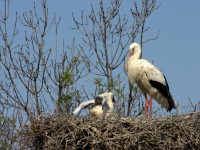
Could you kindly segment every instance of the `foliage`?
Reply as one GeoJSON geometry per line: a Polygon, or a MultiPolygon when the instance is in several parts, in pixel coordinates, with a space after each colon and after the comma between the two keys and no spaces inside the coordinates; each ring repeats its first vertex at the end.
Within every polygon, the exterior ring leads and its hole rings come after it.
{"type": "Polygon", "coordinates": [[[66,71],[61,75],[59,84],[62,84],[63,87],[66,87],[73,84],[73,77],[71,73],[67,70],[68,71],[66,71]]]}
{"type": "Polygon", "coordinates": [[[70,110],[72,103],[72,99],[73,99],[71,95],[65,94],[61,96],[60,96],[58,100],[57,99],[56,104],[60,107],[61,107],[62,110],[66,110],[67,112],[71,112],[68,110],[70,110]]]}
{"type": "Polygon", "coordinates": [[[1,149],[6,149],[11,148],[14,143],[17,142],[16,127],[16,121],[6,117],[2,116],[0,116],[0,145],[1,149]]]}

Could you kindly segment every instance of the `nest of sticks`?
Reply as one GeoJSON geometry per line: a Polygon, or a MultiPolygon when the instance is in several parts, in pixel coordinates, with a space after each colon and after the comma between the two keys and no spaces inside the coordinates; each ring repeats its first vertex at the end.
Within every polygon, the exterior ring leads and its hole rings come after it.
{"type": "Polygon", "coordinates": [[[46,149],[50,150],[61,149],[126,149],[193,149],[200,149],[200,113],[195,113],[187,115],[167,117],[154,119],[148,122],[142,119],[134,118],[128,118],[120,119],[114,118],[106,120],[107,119],[100,119],[88,117],[76,117],[64,114],[55,115],[46,117],[39,120],[35,120],[34,126],[25,126],[19,133],[23,139],[24,147],[34,149],[46,149]]]}

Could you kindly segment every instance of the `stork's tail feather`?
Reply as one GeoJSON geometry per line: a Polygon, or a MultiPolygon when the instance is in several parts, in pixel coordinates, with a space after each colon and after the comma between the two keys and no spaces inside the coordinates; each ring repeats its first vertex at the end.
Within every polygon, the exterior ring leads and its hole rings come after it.
{"type": "Polygon", "coordinates": [[[173,108],[176,109],[176,105],[170,93],[168,97],[169,98],[167,98],[169,106],[167,110],[168,111],[170,112],[173,108]]]}

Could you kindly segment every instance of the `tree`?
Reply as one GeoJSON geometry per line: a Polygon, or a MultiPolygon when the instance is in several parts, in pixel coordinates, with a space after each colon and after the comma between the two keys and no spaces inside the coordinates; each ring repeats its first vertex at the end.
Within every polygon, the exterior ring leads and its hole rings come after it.
{"type": "MultiPolygon", "coordinates": [[[[144,33],[148,31],[149,27],[145,27],[146,20],[151,14],[154,10],[158,8],[155,0],[143,0],[142,3],[141,9],[138,8],[138,3],[134,2],[131,8],[130,13],[132,14],[132,18],[127,18],[125,14],[124,16],[120,15],[120,8],[122,4],[122,0],[115,0],[111,1],[110,7],[106,8],[105,7],[102,0],[100,0],[99,10],[96,11],[91,4],[91,11],[88,15],[84,15],[83,11],[82,11],[80,20],[76,19],[75,15],[72,13],[75,26],[73,29],[78,30],[80,34],[82,34],[83,45],[79,45],[84,53],[86,58],[89,58],[85,61],[88,71],[95,78],[91,81],[96,85],[97,91],[101,92],[104,91],[114,91],[120,100],[118,102],[119,110],[123,112],[124,115],[127,111],[127,116],[131,115],[131,112],[135,106],[135,101],[139,99],[140,95],[141,95],[137,87],[133,88],[129,83],[130,90],[129,97],[125,94],[125,84],[123,78],[122,80],[123,73],[122,69],[125,61],[125,57],[128,53],[127,48],[129,46],[130,42],[134,42],[137,37],[140,37],[140,43],[141,45],[146,42],[153,39],[148,39],[144,41],[144,33]],[[132,91],[136,92],[132,98],[132,91]],[[89,51],[86,50],[89,48],[89,51]]],[[[139,107],[139,114],[141,113],[140,106],[139,107]]]]}
{"type": "Polygon", "coordinates": [[[86,98],[88,99],[92,95],[106,91],[113,91],[117,98],[117,104],[120,115],[135,115],[136,112],[140,114],[143,108],[140,104],[141,93],[137,87],[130,88],[130,95],[128,92],[127,83],[127,78],[124,73],[124,66],[126,58],[128,45],[139,37],[141,45],[151,39],[144,40],[144,33],[148,31],[149,27],[146,28],[146,20],[157,7],[156,0],[142,0],[141,9],[139,9],[140,4],[135,2],[130,7],[130,11],[132,18],[120,14],[120,9],[123,4],[123,0],[114,0],[110,1],[110,6],[106,7],[103,0],[99,4],[99,10],[94,9],[93,5],[91,5],[91,10],[89,14],[85,16],[83,10],[79,21],[75,16],[73,12],[72,17],[76,26],[73,29],[79,32],[83,37],[81,42],[76,40],[76,38],[72,39],[72,43],[69,47],[64,39],[59,36],[61,18],[57,18],[56,14],[49,14],[48,8],[46,0],[42,0],[39,2],[34,2],[33,7],[31,11],[20,14],[16,12],[15,17],[10,17],[10,1],[4,0],[4,10],[0,12],[0,83],[0,106],[1,110],[7,110],[2,113],[1,120],[5,126],[1,127],[7,130],[12,130],[11,134],[3,137],[4,139],[14,137],[16,128],[22,128],[28,122],[31,126],[33,131],[36,129],[35,121],[37,121],[47,113],[57,113],[64,112],[71,113],[74,107],[86,98]],[[93,89],[88,89],[81,83],[85,77],[92,81],[90,85],[93,89]],[[47,43],[46,39],[50,37],[56,42],[47,43]],[[8,28],[8,24],[12,24],[12,30],[8,28]],[[131,92],[133,91],[134,93],[133,98],[131,92]]]}
{"type": "Polygon", "coordinates": [[[12,116],[12,118],[7,117],[6,114],[8,113],[8,109],[4,107],[5,108],[1,108],[0,113],[0,145],[1,149],[5,149],[7,148],[11,149],[12,145],[14,145],[17,141],[17,136],[15,131],[16,127],[16,119],[17,119],[15,115],[12,116]]]}
{"type": "Polygon", "coordinates": [[[65,42],[63,38],[62,43],[62,50],[58,49],[58,41],[59,35],[58,28],[61,18],[57,19],[55,14],[50,17],[49,14],[46,0],[40,0],[42,15],[38,15],[38,10],[35,3],[32,11],[26,12],[21,15],[15,14],[15,18],[13,26],[13,32],[11,33],[7,27],[9,22],[10,15],[9,10],[10,4],[10,0],[4,0],[4,12],[1,12],[0,25],[0,31],[1,41],[0,50],[1,58],[0,62],[1,68],[1,82],[0,86],[1,92],[1,103],[2,107],[6,106],[10,107],[10,110],[17,109],[19,117],[22,115],[21,120],[18,120],[20,125],[28,121],[34,126],[34,119],[39,117],[51,110],[52,111],[56,107],[58,111],[65,109],[68,113],[74,108],[70,107],[75,103],[80,101],[82,97],[81,90],[77,90],[76,83],[82,76],[83,70],[81,64],[80,50],[75,49],[75,40],[71,47],[65,46],[65,42]],[[52,44],[44,42],[49,35],[55,38],[55,45],[50,45],[52,44]],[[24,30],[24,39],[17,40],[19,36],[22,32],[19,33],[19,28],[24,30]],[[56,56],[59,51],[60,56],[56,56]],[[54,35],[49,34],[53,31],[54,35]],[[66,53],[72,54],[70,56],[66,53]],[[55,48],[51,47],[55,46],[55,48]]]}
{"type": "MultiPolygon", "coordinates": [[[[147,18],[150,17],[150,16],[154,11],[160,7],[160,4],[158,7],[156,4],[156,0],[143,0],[142,2],[142,6],[140,10],[139,11],[138,5],[135,1],[134,6],[135,10],[131,9],[131,13],[134,19],[134,22],[131,28],[132,28],[131,36],[132,38],[132,43],[134,42],[136,37],[139,36],[140,40],[141,50],[144,42],[145,43],[151,40],[154,40],[158,38],[159,32],[155,38],[147,39],[144,41],[143,37],[145,32],[147,32],[149,29],[149,27],[145,27],[147,18]]],[[[138,89],[137,86],[134,87],[135,91],[134,89],[135,93],[134,98],[132,97],[133,85],[132,86],[129,82],[129,95],[127,112],[127,116],[129,116],[131,113],[132,108],[134,104],[135,97],[138,93],[138,89]]],[[[139,115],[143,112],[144,108],[143,105],[141,110],[140,107],[140,99],[138,102],[138,115],[139,115]]]]}

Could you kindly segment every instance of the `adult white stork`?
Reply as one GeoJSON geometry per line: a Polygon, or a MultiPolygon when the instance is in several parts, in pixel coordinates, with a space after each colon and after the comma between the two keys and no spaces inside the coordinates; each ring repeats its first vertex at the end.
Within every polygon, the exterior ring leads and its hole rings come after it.
{"type": "Polygon", "coordinates": [[[146,117],[147,121],[148,119],[149,114],[151,119],[152,115],[152,100],[153,98],[160,104],[162,108],[166,108],[167,111],[171,111],[173,108],[177,108],[169,90],[169,87],[167,81],[165,77],[159,69],[145,59],[141,59],[141,55],[142,53],[140,45],[137,43],[132,43],[129,48],[130,54],[128,59],[126,63],[125,69],[126,69],[129,81],[132,84],[134,82],[138,85],[144,95],[146,104],[145,103],[146,111],[146,117]],[[146,98],[149,94],[150,99],[146,98]],[[150,107],[150,113],[149,110],[149,105],[150,107]]]}
{"type": "Polygon", "coordinates": [[[89,100],[85,102],[80,103],[80,104],[73,112],[74,115],[79,115],[82,109],[88,108],[91,107],[89,110],[90,115],[98,117],[104,117],[106,118],[111,115],[114,111],[115,103],[114,96],[112,92],[108,92],[110,93],[104,93],[99,95],[93,99],[91,100],[89,100]]]}

